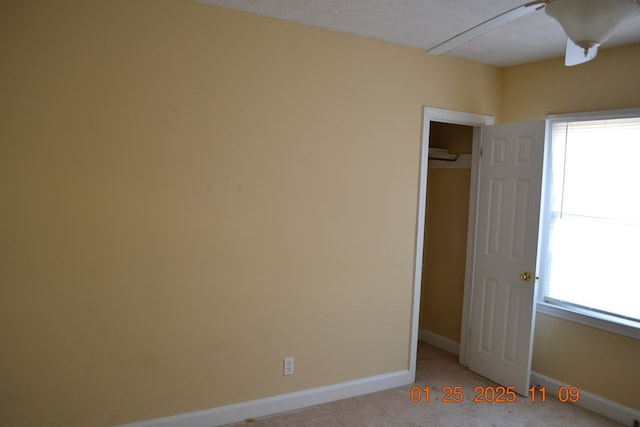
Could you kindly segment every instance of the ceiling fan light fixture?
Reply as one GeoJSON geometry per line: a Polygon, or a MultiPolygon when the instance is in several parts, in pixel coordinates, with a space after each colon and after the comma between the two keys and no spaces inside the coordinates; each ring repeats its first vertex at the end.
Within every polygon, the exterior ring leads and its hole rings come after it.
{"type": "Polygon", "coordinates": [[[565,55],[565,65],[570,66],[581,64],[590,61],[596,57],[600,45],[606,41],[625,21],[640,15],[640,0],[532,0],[526,3],[495,16],[451,38],[428,50],[429,54],[436,55],[446,53],[502,25],[527,14],[544,8],[547,15],[555,19],[561,26],[567,36],[565,55]]]}
{"type": "Polygon", "coordinates": [[[591,48],[596,48],[607,40],[616,29],[627,19],[640,14],[640,4],[635,0],[554,0],[547,3],[545,10],[547,14],[559,22],[569,39],[585,50],[585,56],[591,48]]]}

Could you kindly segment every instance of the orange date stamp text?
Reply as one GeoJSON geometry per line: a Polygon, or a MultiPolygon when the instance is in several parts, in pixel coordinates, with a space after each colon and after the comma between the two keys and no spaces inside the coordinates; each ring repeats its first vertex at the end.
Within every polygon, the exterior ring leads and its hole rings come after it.
{"type": "MultiPolygon", "coordinates": [[[[471,400],[475,403],[511,403],[516,402],[518,396],[513,386],[476,386],[473,390],[473,398],[466,396],[463,387],[458,385],[454,386],[442,386],[440,399],[434,395],[432,388],[428,386],[427,387],[413,386],[410,390],[410,400],[415,403],[423,402],[430,403],[432,399],[439,400],[443,403],[460,403],[466,400],[471,400]]],[[[579,387],[573,386],[562,386],[558,388],[557,392],[549,396],[550,400],[557,400],[563,403],[568,402],[575,403],[579,401],[580,397],[580,391],[579,387]]],[[[530,399],[532,403],[539,402],[543,403],[547,402],[547,391],[546,387],[539,387],[533,386],[528,389],[530,399]]]]}

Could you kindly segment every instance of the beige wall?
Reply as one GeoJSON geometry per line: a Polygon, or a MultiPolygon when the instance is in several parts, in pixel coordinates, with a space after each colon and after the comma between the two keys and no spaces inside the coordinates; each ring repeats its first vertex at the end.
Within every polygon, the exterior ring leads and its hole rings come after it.
{"type": "Polygon", "coordinates": [[[0,198],[0,342],[0,425],[104,426],[200,410],[408,368],[422,111],[423,105],[498,116],[501,102],[500,69],[446,57],[431,57],[419,50],[224,10],[186,0],[40,1],[0,3],[0,198]],[[285,378],[281,373],[283,356],[296,357],[296,374],[285,378]]]}
{"type": "Polygon", "coordinates": [[[524,121],[544,119],[547,114],[613,109],[632,108],[640,106],[640,44],[630,46],[602,50],[596,60],[575,67],[564,67],[562,58],[506,68],[503,71],[503,103],[501,121],[506,122],[524,121]]]}
{"type": "MultiPolygon", "coordinates": [[[[503,116],[505,121],[519,121],[543,119],[547,113],[559,113],[636,107],[640,107],[640,44],[629,47],[603,50],[595,61],[573,68],[564,68],[560,59],[504,69],[503,116]]],[[[640,394],[637,389],[640,382],[640,371],[638,364],[640,357],[640,341],[609,333],[545,315],[538,314],[534,343],[533,370],[546,375],[578,386],[584,389],[633,408],[640,409],[640,394]]]]}

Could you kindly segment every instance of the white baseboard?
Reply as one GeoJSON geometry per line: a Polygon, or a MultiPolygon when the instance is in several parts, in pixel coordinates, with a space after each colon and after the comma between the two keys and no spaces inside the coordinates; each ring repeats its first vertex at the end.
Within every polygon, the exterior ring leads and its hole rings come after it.
{"type": "MultiPolygon", "coordinates": [[[[590,392],[580,389],[580,398],[576,405],[614,420],[629,426],[633,425],[634,420],[640,420],[640,411],[620,404],[616,402],[609,400],[590,392]]],[[[532,371],[531,376],[531,385],[538,385],[546,387],[548,393],[555,395],[557,390],[562,386],[568,387],[571,385],[532,371]]]]}
{"type": "Polygon", "coordinates": [[[425,342],[450,353],[457,355],[459,355],[460,349],[460,344],[450,339],[434,333],[423,329],[418,330],[418,337],[419,341],[425,342]]]}
{"type": "Polygon", "coordinates": [[[414,382],[414,378],[408,370],[404,370],[341,383],[245,402],[194,412],[122,425],[118,427],[217,427],[251,418],[256,418],[357,396],[406,385],[414,382]]]}

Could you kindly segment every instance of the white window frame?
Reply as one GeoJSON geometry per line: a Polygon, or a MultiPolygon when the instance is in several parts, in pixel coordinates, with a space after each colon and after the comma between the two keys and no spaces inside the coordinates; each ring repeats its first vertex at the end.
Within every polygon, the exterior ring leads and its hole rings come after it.
{"type": "MultiPolygon", "coordinates": [[[[636,339],[640,339],[640,323],[568,305],[545,302],[544,284],[541,283],[538,291],[536,308],[537,312],[560,318],[636,339]]],[[[548,220],[547,213],[548,198],[551,193],[550,182],[546,175],[550,173],[550,151],[552,126],[553,122],[582,121],[640,117],[640,108],[600,111],[593,112],[547,115],[547,136],[545,146],[543,173],[543,191],[540,221],[539,252],[538,266],[546,265],[543,261],[547,255],[547,249],[542,243],[547,240],[545,235],[548,231],[548,220]]]]}

